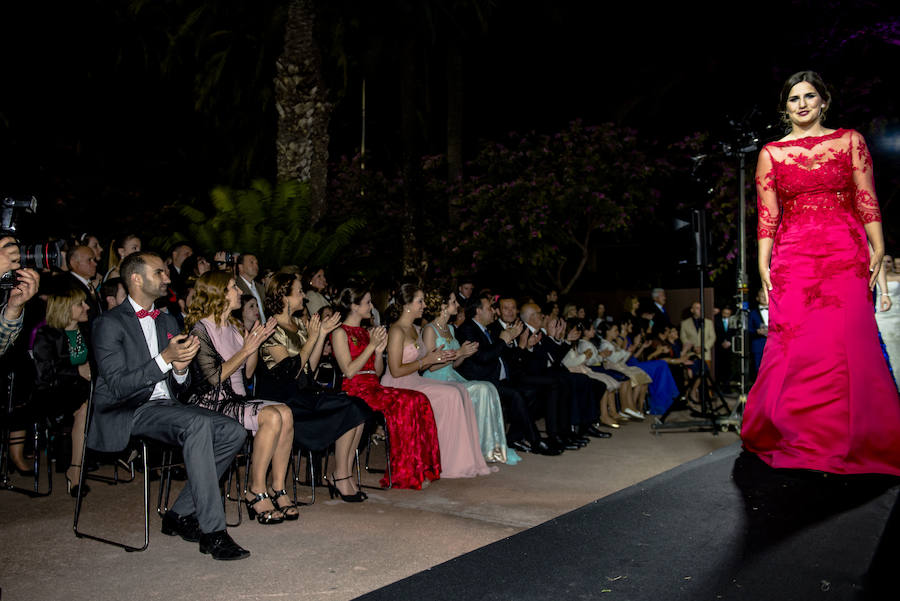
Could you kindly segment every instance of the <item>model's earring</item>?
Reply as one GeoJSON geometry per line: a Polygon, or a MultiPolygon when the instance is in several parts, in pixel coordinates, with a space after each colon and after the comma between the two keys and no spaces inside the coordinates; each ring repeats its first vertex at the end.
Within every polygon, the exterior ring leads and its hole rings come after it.
{"type": "Polygon", "coordinates": [[[286,302],[287,310],[287,314],[290,316],[292,312],[292,310],[290,302],[286,302]]]}

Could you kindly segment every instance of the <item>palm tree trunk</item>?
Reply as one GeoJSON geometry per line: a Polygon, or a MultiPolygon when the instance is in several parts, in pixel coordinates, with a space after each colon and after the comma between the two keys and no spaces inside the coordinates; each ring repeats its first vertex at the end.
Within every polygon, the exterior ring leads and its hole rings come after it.
{"type": "Polygon", "coordinates": [[[277,174],[279,179],[295,179],[310,184],[312,220],[316,221],[325,211],[329,135],[328,128],[332,106],[329,102],[321,75],[321,56],[314,36],[315,12],[312,0],[292,0],[289,4],[285,29],[283,53],[276,63],[275,90],[278,127],[276,140],[277,174]]]}

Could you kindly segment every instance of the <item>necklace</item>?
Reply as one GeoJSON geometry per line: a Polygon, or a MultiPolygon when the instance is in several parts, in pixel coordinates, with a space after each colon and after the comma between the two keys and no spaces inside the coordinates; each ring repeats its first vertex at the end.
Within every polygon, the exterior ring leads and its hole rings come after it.
{"type": "Polygon", "coordinates": [[[436,320],[433,322],[440,336],[446,340],[449,341],[453,340],[453,334],[451,329],[448,324],[441,325],[439,321],[436,320]]]}

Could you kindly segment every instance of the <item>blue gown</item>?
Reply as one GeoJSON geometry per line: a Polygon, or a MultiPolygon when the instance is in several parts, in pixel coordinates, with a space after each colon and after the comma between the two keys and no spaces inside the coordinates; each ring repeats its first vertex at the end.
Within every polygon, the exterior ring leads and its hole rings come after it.
{"type": "MultiPolygon", "coordinates": [[[[498,391],[492,383],[484,381],[468,381],[455,370],[450,363],[443,367],[434,371],[426,370],[422,375],[427,378],[443,381],[455,382],[463,385],[467,390],[474,406],[480,437],[480,446],[486,461],[514,465],[521,460],[517,453],[506,445],[505,425],[498,391]]],[[[460,345],[452,325],[448,325],[452,336],[451,341],[444,338],[433,324],[428,324],[436,336],[436,346],[451,350],[459,349],[460,345]]]]}
{"type": "Polygon", "coordinates": [[[626,365],[637,367],[645,371],[653,380],[649,385],[648,391],[649,413],[653,415],[661,415],[665,413],[679,395],[679,391],[668,364],[663,360],[641,361],[636,360],[632,357],[627,360],[626,365]]]}

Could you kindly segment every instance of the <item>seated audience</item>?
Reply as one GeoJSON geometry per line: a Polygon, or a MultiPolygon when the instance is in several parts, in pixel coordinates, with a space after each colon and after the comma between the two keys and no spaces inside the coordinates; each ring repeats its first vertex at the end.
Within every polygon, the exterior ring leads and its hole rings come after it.
{"type": "Polygon", "coordinates": [[[97,260],[93,250],[85,246],[77,246],[68,253],[67,262],[69,269],[68,273],[57,276],[60,280],[59,286],[66,288],[73,286],[81,290],[89,307],[88,318],[91,323],[102,311],[100,300],[92,281],[97,272],[97,260]]]}
{"type": "Polygon", "coordinates": [[[120,277],[119,266],[126,256],[141,251],[141,239],[137,236],[133,234],[129,234],[111,242],[109,256],[109,268],[103,279],[105,280],[114,277],[120,277]]]}
{"type": "Polygon", "coordinates": [[[619,324],[607,322],[601,325],[598,331],[599,339],[598,355],[603,358],[603,366],[608,369],[623,373],[630,378],[632,386],[631,406],[627,403],[626,399],[622,397],[622,413],[636,419],[643,420],[644,416],[642,411],[649,386],[652,380],[648,374],[638,367],[626,365],[626,363],[631,356],[629,352],[615,343],[619,336],[619,324]]]}
{"type": "MultiPolygon", "coordinates": [[[[580,373],[603,383],[606,388],[599,401],[599,423],[612,428],[620,428],[615,417],[618,413],[616,409],[615,395],[621,388],[621,381],[606,373],[591,369],[589,359],[597,359],[597,351],[591,341],[596,334],[591,325],[585,326],[577,319],[567,325],[568,330],[577,329],[581,336],[575,345],[571,347],[561,363],[574,373],[580,373]]],[[[627,381],[627,377],[623,375],[622,379],[627,381]]]]}
{"type": "Polygon", "coordinates": [[[195,297],[186,317],[186,326],[200,343],[199,353],[191,364],[192,382],[189,403],[219,412],[236,420],[254,435],[249,488],[244,499],[250,519],[255,519],[261,524],[275,524],[299,518],[299,511],[285,493],[285,480],[290,461],[294,429],[292,412],[285,404],[275,401],[252,399],[247,397],[244,379],[252,377],[257,365],[259,347],[272,333],[277,325],[274,319],[265,325],[256,322],[251,330],[239,331],[244,328],[231,317],[231,312],[239,307],[240,294],[232,275],[227,272],[218,271],[205,274],[197,280],[195,297]],[[267,476],[270,466],[273,495],[268,494],[267,476]]]}
{"type": "Polygon", "coordinates": [[[490,381],[498,391],[509,426],[505,439],[509,449],[553,456],[561,454],[563,449],[551,448],[547,440],[542,440],[531,414],[537,414],[540,401],[538,389],[521,383],[521,378],[524,374],[523,360],[517,339],[525,327],[518,318],[514,299],[504,299],[500,301],[501,305],[508,300],[512,305],[512,314],[507,313],[508,323],[499,326],[489,299],[483,296],[472,300],[465,309],[466,319],[456,332],[460,343],[473,342],[478,344],[476,352],[456,368],[462,376],[471,380],[490,381]]]}
{"type": "MultiPolygon", "coordinates": [[[[441,459],[433,410],[425,394],[411,390],[382,386],[378,379],[384,369],[383,353],[387,346],[387,332],[380,325],[370,330],[360,326],[361,322],[371,318],[371,293],[366,289],[351,286],[344,289],[339,296],[338,304],[343,320],[341,327],[335,330],[331,335],[334,354],[344,378],[342,389],[349,394],[362,398],[371,408],[384,414],[388,434],[390,438],[390,456],[393,487],[419,489],[427,482],[439,479],[441,471],[441,459]]],[[[383,487],[390,486],[386,475],[380,482],[383,487]]]]}
{"type": "Polygon", "coordinates": [[[327,295],[328,285],[323,268],[316,266],[305,270],[303,277],[304,289],[306,297],[306,307],[309,315],[316,313],[323,307],[327,305],[331,305],[331,300],[327,295]]]}
{"type": "Polygon", "coordinates": [[[416,285],[405,284],[400,287],[399,294],[394,306],[400,309],[399,316],[389,329],[387,350],[388,358],[388,367],[381,379],[383,385],[419,391],[427,396],[432,408],[437,429],[441,456],[442,478],[461,478],[487,474],[491,472],[482,455],[474,407],[466,391],[451,384],[423,378],[418,372],[439,363],[453,362],[458,352],[440,347],[429,350],[425,349],[413,322],[422,317],[425,306],[423,291],[416,285]]]}
{"type": "Polygon", "coordinates": [[[173,317],[154,308],[154,300],[165,295],[169,282],[168,272],[161,258],[155,254],[138,252],[124,258],[119,268],[129,294],[127,301],[99,317],[92,329],[93,349],[98,370],[93,396],[93,405],[87,445],[100,452],[118,452],[125,448],[131,436],[142,436],[181,448],[188,477],[185,487],[163,518],[162,533],[199,543],[199,550],[218,560],[242,559],[250,554],[234,542],[227,532],[219,482],[247,438],[244,428],[234,420],[216,412],[177,402],[189,384],[188,367],[200,348],[198,339],[180,333],[173,317]]]}
{"type": "Polygon", "coordinates": [[[268,317],[265,312],[265,290],[255,279],[259,272],[259,265],[256,256],[251,253],[244,253],[239,256],[236,262],[237,276],[235,280],[241,294],[247,294],[256,298],[261,322],[267,321],[268,317]]]}
{"type": "Polygon", "coordinates": [[[124,284],[121,278],[116,277],[107,280],[99,287],[99,297],[104,311],[110,310],[116,307],[126,300],[127,294],[124,284]]]}
{"type": "Polygon", "coordinates": [[[78,485],[81,466],[87,403],[90,392],[91,371],[89,361],[88,305],[82,290],[73,285],[48,296],[46,318],[47,324],[39,329],[35,336],[33,354],[36,373],[35,389],[32,399],[34,410],[54,421],[68,421],[70,415],[73,419],[71,438],[72,449],[70,465],[66,471],[67,491],[74,497],[88,493],[89,489],[85,484],[80,491],[78,485]]]}
{"type": "Polygon", "coordinates": [[[260,313],[256,297],[248,294],[242,294],[240,298],[240,307],[232,313],[232,317],[240,323],[244,331],[249,331],[256,322],[260,321],[260,313]]]}
{"type": "Polygon", "coordinates": [[[488,381],[468,380],[455,371],[478,352],[479,343],[471,340],[461,343],[455,334],[454,326],[449,323],[451,319],[459,310],[457,295],[446,289],[439,287],[429,292],[426,302],[426,317],[430,322],[423,329],[424,352],[432,351],[439,347],[451,351],[456,351],[456,359],[452,362],[438,363],[425,370],[422,375],[426,378],[456,383],[466,390],[474,406],[482,453],[486,461],[514,465],[521,460],[514,450],[507,448],[505,423],[498,389],[488,381]]]}
{"type": "Polygon", "coordinates": [[[327,338],[339,325],[341,315],[335,314],[323,320],[319,314],[312,315],[307,325],[295,314],[296,308],[303,306],[304,296],[298,275],[279,273],[272,276],[266,291],[267,312],[277,323],[273,335],[262,344],[261,355],[265,368],[260,370],[258,381],[258,393],[261,397],[282,399],[290,408],[294,416],[294,440],[301,448],[316,451],[325,450],[334,442],[336,466],[329,482],[329,490],[332,498],[337,495],[345,502],[361,502],[368,496],[359,490],[356,479],[351,477],[354,472],[355,451],[359,445],[366,420],[373,414],[363,400],[353,396],[323,389],[315,380],[313,376],[319,364],[327,338]]]}

